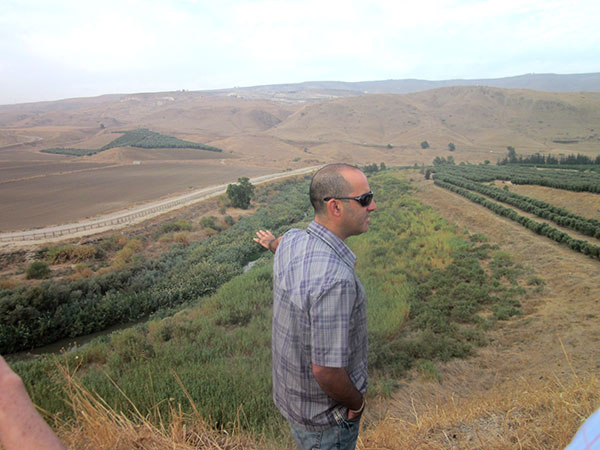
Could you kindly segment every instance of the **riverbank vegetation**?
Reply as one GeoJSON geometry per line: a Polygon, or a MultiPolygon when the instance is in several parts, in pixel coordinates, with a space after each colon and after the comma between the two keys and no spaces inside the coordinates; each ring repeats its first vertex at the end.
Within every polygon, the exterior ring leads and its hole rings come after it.
{"type": "MultiPolygon", "coordinates": [[[[68,246],[50,247],[41,251],[40,257],[47,262],[60,258],[81,258],[83,254],[91,257],[104,247],[117,251],[109,267],[101,268],[91,276],[47,280],[35,285],[24,285],[0,289],[0,353],[5,354],[38,347],[68,337],[76,337],[103,330],[113,325],[137,321],[159,310],[173,308],[214,292],[217,287],[241,272],[244,265],[257,256],[257,249],[251,238],[258,226],[269,227],[275,231],[305,217],[311,207],[305,194],[305,183],[283,182],[277,190],[267,187],[261,189],[257,203],[269,201],[269,206],[208,239],[192,243],[174,233],[172,241],[176,243],[167,251],[153,258],[145,258],[135,251],[142,245],[138,239],[108,239],[96,247],[68,246]]],[[[190,225],[178,220],[159,230],[166,233],[184,230],[190,225]]]]}
{"type": "MultiPolygon", "coordinates": [[[[52,415],[67,421],[75,420],[66,398],[64,377],[56,373],[57,362],[83,386],[116,411],[130,417],[145,417],[156,426],[177,423],[177,412],[200,415],[215,428],[233,431],[236,427],[277,440],[286,439],[286,428],[271,401],[270,327],[272,295],[272,257],[251,240],[256,229],[267,228],[278,234],[292,227],[306,227],[312,216],[307,194],[307,180],[287,185],[263,209],[200,244],[174,248],[165,258],[143,263],[157,281],[148,288],[132,279],[123,284],[123,295],[133,299],[166,298],[163,317],[96,340],[84,347],[57,358],[47,357],[13,363],[15,369],[24,379],[35,402],[52,415]],[[189,302],[189,307],[169,316],[171,298],[189,302]],[[247,272],[241,275],[243,263],[260,255],[258,262],[247,272]]],[[[390,396],[402,376],[415,367],[434,379],[439,379],[438,362],[471,356],[478,347],[487,344],[486,332],[521,311],[520,299],[537,286],[523,268],[513,263],[507,254],[488,244],[482,235],[471,236],[442,220],[434,211],[411,198],[411,187],[400,171],[383,170],[369,178],[378,205],[368,233],[347,240],[358,258],[357,270],[367,292],[370,348],[371,398],[390,396]]]]}

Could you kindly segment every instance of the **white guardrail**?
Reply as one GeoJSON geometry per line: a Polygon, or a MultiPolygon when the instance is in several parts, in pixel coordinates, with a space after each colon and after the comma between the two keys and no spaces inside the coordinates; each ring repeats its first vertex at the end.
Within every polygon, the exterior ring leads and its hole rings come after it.
{"type": "MultiPolygon", "coordinates": [[[[168,211],[225,193],[228,184],[200,189],[199,190],[160,201],[151,203],[110,215],[75,223],[32,230],[4,233],[0,233],[0,242],[16,242],[49,240],[69,236],[83,236],[91,234],[102,228],[117,228],[139,222],[151,216],[155,216],[168,211]]],[[[312,172],[322,166],[314,166],[300,169],[256,177],[249,180],[253,185],[281,178],[312,172]]]]}

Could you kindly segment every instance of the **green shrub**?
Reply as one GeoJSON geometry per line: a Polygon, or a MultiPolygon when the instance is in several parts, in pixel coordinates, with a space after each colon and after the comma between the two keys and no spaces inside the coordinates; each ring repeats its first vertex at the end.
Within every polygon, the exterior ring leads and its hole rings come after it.
{"type": "Polygon", "coordinates": [[[192,225],[190,221],[185,219],[180,220],[166,223],[162,225],[161,230],[162,234],[173,232],[182,231],[192,231],[192,225]]]}
{"type": "Polygon", "coordinates": [[[220,227],[216,224],[216,217],[214,216],[206,216],[201,218],[200,223],[201,228],[205,229],[208,228],[218,231],[220,231],[220,227]]]}
{"type": "Polygon", "coordinates": [[[417,369],[423,378],[434,381],[440,382],[442,377],[434,362],[429,360],[422,360],[417,365],[417,369]]]}
{"type": "Polygon", "coordinates": [[[51,264],[60,264],[68,262],[81,262],[96,258],[98,255],[98,251],[93,245],[82,245],[66,244],[68,245],[53,246],[48,248],[45,252],[45,260],[51,264]]]}
{"type": "Polygon", "coordinates": [[[49,266],[45,262],[41,261],[35,261],[28,266],[26,270],[26,279],[43,279],[48,277],[51,273],[49,266]]]}

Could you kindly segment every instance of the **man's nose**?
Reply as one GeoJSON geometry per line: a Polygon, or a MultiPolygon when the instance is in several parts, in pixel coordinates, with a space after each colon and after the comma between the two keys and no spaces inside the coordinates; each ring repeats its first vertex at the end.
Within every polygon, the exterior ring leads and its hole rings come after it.
{"type": "Polygon", "coordinates": [[[366,209],[369,211],[373,211],[377,209],[377,208],[376,204],[374,200],[372,200],[368,208],[366,209]]]}

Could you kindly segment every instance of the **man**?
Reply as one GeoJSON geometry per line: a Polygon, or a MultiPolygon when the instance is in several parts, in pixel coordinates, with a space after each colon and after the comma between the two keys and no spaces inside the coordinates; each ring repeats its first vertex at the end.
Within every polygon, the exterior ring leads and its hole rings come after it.
{"type": "Polygon", "coordinates": [[[35,450],[39,449],[62,450],[67,449],[56,436],[35,409],[19,376],[12,371],[4,359],[0,355],[0,442],[5,450],[35,450]]]}
{"type": "Polygon", "coordinates": [[[370,214],[376,207],[366,176],[359,170],[346,164],[334,164],[323,167],[313,177],[310,188],[310,199],[316,215],[307,230],[292,229],[277,239],[269,232],[260,230],[254,240],[274,252],[274,299],[272,333],[274,403],[290,423],[293,436],[301,449],[354,449],[357,441],[360,419],[365,407],[364,395],[367,389],[367,333],[365,292],[354,271],[356,257],[343,241],[348,237],[368,231],[370,214]]]}

